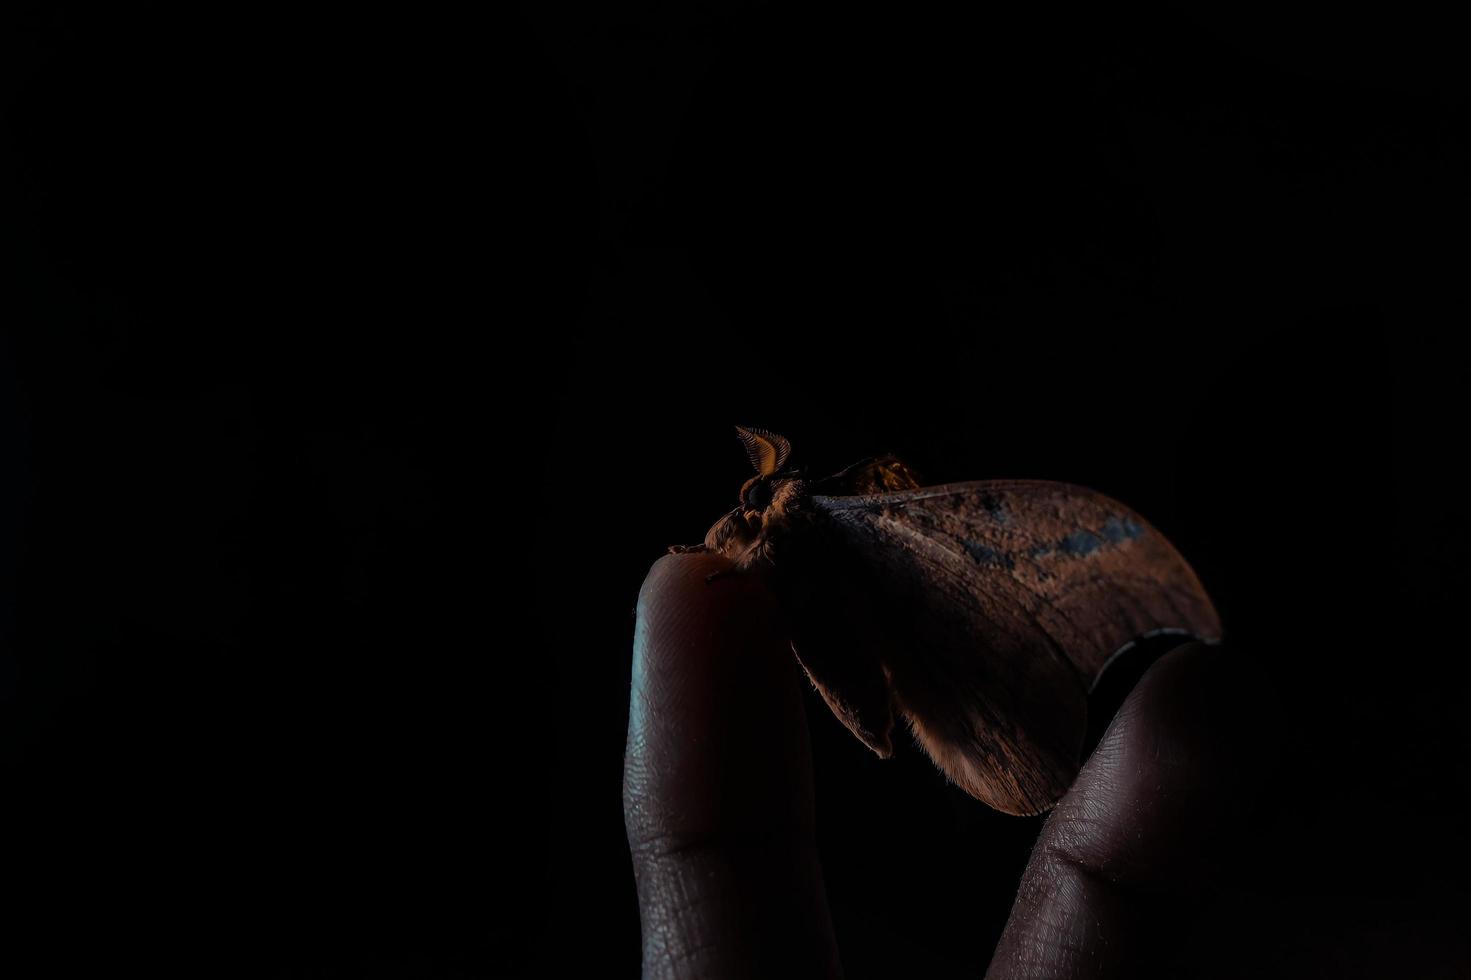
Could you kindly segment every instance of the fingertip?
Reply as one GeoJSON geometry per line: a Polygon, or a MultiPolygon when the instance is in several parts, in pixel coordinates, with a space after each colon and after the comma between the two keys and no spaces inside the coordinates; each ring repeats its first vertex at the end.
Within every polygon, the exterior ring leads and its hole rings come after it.
{"type": "Polygon", "coordinates": [[[1276,725],[1256,666],[1224,645],[1196,643],[1175,648],[1150,667],[1125,701],[1053,818],[1068,850],[1081,861],[1141,885],[1169,890],[1188,890],[1218,877],[1234,850],[1233,841],[1242,837],[1244,819],[1258,806],[1265,775],[1272,767],[1276,725]]]}
{"type": "Polygon", "coordinates": [[[699,574],[708,574],[713,570],[731,565],[730,560],[717,553],[706,551],[694,551],[664,554],[652,564],[646,578],[640,594],[668,583],[676,583],[699,574]]]}
{"type": "Polygon", "coordinates": [[[662,657],[666,651],[710,650],[744,648],[754,644],[767,647],[779,628],[775,599],[756,575],[732,573],[733,563],[725,557],[710,553],[667,554],[653,564],[641,588],[636,610],[636,645],[639,655],[662,657]]]}
{"type": "Polygon", "coordinates": [[[1156,770],[1156,778],[1202,783],[1233,801],[1233,810],[1245,803],[1274,759],[1268,747],[1276,739],[1280,716],[1269,681],[1255,663],[1227,645],[1191,642],[1170,651],[1151,666],[1125,701],[1104,739],[1114,743],[1110,751],[1130,755],[1137,769],[1156,770]]]}
{"type": "Polygon", "coordinates": [[[730,560],[721,555],[710,552],[688,552],[664,555],[654,562],[640,588],[638,606],[641,616],[646,609],[653,609],[666,600],[687,593],[698,593],[696,586],[705,586],[710,575],[729,570],[732,566],[730,560]]]}
{"type": "Polygon", "coordinates": [[[1076,780],[1045,825],[990,972],[991,977],[1152,975],[1146,964],[1167,961],[1202,895],[1251,865],[1242,846],[1254,839],[1252,823],[1263,771],[1271,766],[1276,737],[1269,690],[1256,663],[1225,646],[1190,643],[1166,653],[1145,672],[1123,703],[1076,780]],[[1079,964],[1077,950],[1090,950],[1089,961],[1079,964]]]}
{"type": "Polygon", "coordinates": [[[691,552],[664,555],[651,566],[640,589],[638,607],[641,615],[652,615],[671,605],[680,606],[694,603],[703,607],[726,605],[746,600],[752,594],[763,595],[767,590],[756,575],[733,572],[734,562],[722,555],[710,552],[691,552]]]}

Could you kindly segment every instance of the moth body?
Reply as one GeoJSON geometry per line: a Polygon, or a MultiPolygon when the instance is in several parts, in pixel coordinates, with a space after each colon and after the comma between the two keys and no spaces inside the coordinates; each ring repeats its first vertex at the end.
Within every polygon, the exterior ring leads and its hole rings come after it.
{"type": "Polygon", "coordinates": [[[1042,481],[987,481],[922,488],[908,467],[891,456],[865,460],[827,479],[808,482],[785,470],[791,446],[772,432],[737,428],[758,473],[742,487],[738,505],[712,525],[702,545],[672,550],[710,550],[732,559],[735,572],[766,575],[788,615],[796,657],[834,715],[879,756],[890,756],[895,716],[904,717],[918,742],[952,782],[994,808],[1013,814],[1039,813],[1056,803],[1076,775],[1087,719],[1087,694],[1110,656],[1139,637],[1166,630],[1218,639],[1220,621],[1193,571],[1159,532],[1121,504],[1086,488],[1042,481]]]}

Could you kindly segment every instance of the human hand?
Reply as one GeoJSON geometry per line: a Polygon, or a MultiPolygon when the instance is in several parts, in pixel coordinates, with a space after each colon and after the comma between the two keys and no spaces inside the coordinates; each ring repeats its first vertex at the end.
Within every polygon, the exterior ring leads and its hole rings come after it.
{"type": "MultiPolygon", "coordinates": [[[[624,785],[625,819],[639,895],[645,977],[841,976],[815,843],[810,758],[800,675],[773,598],[755,576],[731,576],[709,586],[706,577],[729,563],[708,553],[666,556],[654,565],[639,596],[624,785]]],[[[1094,978],[1148,975],[1169,960],[1189,912],[1212,887],[1240,842],[1242,824],[1259,777],[1260,734],[1233,726],[1245,689],[1240,669],[1219,649],[1191,643],[1163,656],[1134,688],[1039,837],[987,976],[995,978],[1094,978]]]]}

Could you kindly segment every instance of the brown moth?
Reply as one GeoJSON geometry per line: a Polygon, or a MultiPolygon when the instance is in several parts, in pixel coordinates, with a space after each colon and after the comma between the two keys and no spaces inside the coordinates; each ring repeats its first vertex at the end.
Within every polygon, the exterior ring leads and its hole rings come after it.
{"type": "Polygon", "coordinates": [[[919,743],[948,778],[980,801],[1008,814],[1031,815],[1052,808],[1076,776],[1086,727],[1088,693],[1112,656],[1144,637],[1174,632],[1213,641],[1221,635],[1219,617],[1194,572],[1164,536],[1124,505],[1089,489],[1052,481],[998,480],[921,487],[908,466],[891,456],[866,459],[825,480],[809,481],[789,469],[790,443],[772,432],[737,427],[757,474],[742,486],[738,505],[712,525],[702,544],[670,551],[713,551],[735,561],[733,572],[766,575],[789,617],[794,653],[834,715],[880,757],[890,757],[895,714],[904,716],[919,743]]]}

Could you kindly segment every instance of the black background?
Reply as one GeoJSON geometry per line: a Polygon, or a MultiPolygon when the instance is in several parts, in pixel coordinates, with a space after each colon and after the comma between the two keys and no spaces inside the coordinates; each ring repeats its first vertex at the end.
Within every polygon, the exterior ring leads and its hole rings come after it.
{"type": "MultiPolygon", "coordinates": [[[[731,5],[714,12],[546,3],[473,21],[415,7],[7,6],[0,215],[3,230],[4,652],[6,879],[17,905],[5,951],[37,976],[118,964],[204,975],[368,976],[634,975],[638,924],[619,801],[634,596],[646,568],[669,543],[697,541],[747,476],[732,422],[781,430],[813,471],[894,450],[931,482],[1025,476],[1083,482],[1128,502],[1178,542],[1218,601],[1231,638],[1290,708],[1279,777],[1245,877],[1212,911],[1208,974],[1366,976],[1449,976],[1466,964],[1466,745],[1453,571],[1464,552],[1460,357],[1450,355],[1466,223],[1466,81],[1450,31],[1338,20],[973,18],[877,5],[731,5]]],[[[854,976],[949,975],[983,969],[1039,823],[993,815],[950,787],[915,750],[881,765],[812,700],[821,845],[845,960],[854,976]]]]}

